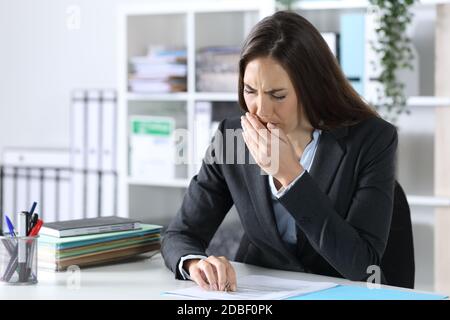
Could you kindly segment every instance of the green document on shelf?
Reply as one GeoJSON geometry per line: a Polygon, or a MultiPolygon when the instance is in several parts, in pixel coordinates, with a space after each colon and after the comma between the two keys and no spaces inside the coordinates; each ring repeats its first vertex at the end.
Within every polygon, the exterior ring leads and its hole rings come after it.
{"type": "Polygon", "coordinates": [[[130,134],[129,138],[130,144],[130,175],[133,177],[146,178],[154,180],[163,180],[175,178],[176,151],[174,138],[175,120],[170,117],[148,116],[130,116],[130,134]]]}

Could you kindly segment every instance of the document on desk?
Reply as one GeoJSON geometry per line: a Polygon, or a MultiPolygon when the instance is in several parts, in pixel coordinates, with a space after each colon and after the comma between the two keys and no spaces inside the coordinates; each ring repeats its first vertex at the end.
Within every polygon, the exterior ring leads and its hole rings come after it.
{"type": "Polygon", "coordinates": [[[196,285],[192,287],[165,292],[164,294],[201,299],[237,300],[275,300],[286,299],[291,297],[295,297],[331,288],[336,287],[337,283],[325,282],[314,282],[288,279],[257,275],[250,275],[239,278],[237,282],[237,289],[235,292],[209,291],[203,289],[196,285]]]}

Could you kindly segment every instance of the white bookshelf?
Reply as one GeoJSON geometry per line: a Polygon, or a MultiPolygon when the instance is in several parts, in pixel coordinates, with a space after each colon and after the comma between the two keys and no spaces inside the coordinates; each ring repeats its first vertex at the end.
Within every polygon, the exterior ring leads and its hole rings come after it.
{"type": "MultiPolygon", "coordinates": [[[[153,203],[152,207],[161,208],[161,204],[169,206],[173,203],[179,206],[180,197],[189,184],[191,178],[196,172],[196,167],[193,163],[194,156],[193,151],[194,143],[193,136],[189,133],[185,151],[189,160],[188,164],[177,167],[175,178],[160,180],[130,176],[128,158],[129,143],[128,138],[128,116],[133,115],[155,115],[175,113],[176,127],[192,132],[196,102],[201,101],[237,103],[238,99],[237,92],[198,92],[196,84],[196,53],[199,48],[210,46],[241,46],[251,27],[264,17],[272,14],[275,10],[275,2],[271,0],[218,0],[214,1],[200,0],[198,1],[173,1],[154,3],[147,5],[124,5],[118,9],[118,28],[119,38],[118,51],[119,131],[119,142],[119,215],[124,216],[134,216],[132,206],[137,207],[135,198],[142,194],[149,198],[144,200],[153,203]],[[179,93],[144,94],[128,92],[128,61],[131,56],[144,55],[148,45],[161,45],[185,47],[187,51],[187,91],[179,93]]],[[[173,208],[160,214],[170,215],[174,213],[173,208]]]]}

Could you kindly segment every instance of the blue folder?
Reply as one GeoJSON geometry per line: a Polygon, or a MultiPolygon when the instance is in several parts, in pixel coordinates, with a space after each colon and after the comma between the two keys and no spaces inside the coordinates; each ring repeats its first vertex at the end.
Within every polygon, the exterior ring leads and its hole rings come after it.
{"type": "Polygon", "coordinates": [[[418,293],[415,292],[381,288],[379,289],[370,289],[366,287],[339,285],[339,286],[324,290],[304,295],[289,298],[288,300],[438,300],[447,299],[448,296],[436,294],[418,293]]]}
{"type": "Polygon", "coordinates": [[[345,13],[340,16],[340,54],[341,66],[344,73],[350,81],[355,90],[362,96],[364,95],[364,84],[365,62],[365,13],[345,13]]]}

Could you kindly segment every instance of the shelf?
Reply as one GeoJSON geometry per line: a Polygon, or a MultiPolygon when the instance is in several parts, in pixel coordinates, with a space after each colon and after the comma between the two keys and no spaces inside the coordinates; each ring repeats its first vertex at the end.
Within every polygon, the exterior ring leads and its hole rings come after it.
{"type": "Polygon", "coordinates": [[[194,93],[165,93],[157,94],[135,93],[127,93],[127,100],[130,101],[185,101],[189,100],[216,101],[231,101],[235,102],[239,99],[237,93],[203,92],[205,93],[198,92],[194,93]]]}
{"type": "Polygon", "coordinates": [[[410,206],[415,206],[438,207],[450,207],[450,198],[446,197],[423,196],[422,196],[407,195],[407,199],[410,206]]]}
{"type": "Polygon", "coordinates": [[[412,107],[449,107],[450,105],[450,97],[444,97],[424,96],[414,96],[409,98],[407,104],[412,107]]]}
{"type": "Polygon", "coordinates": [[[215,92],[208,93],[210,92],[200,93],[198,92],[194,94],[194,96],[195,100],[214,101],[236,101],[238,100],[238,96],[237,92],[235,93],[213,93],[215,92]]]}
{"type": "MultiPolygon", "coordinates": [[[[130,101],[186,101],[190,99],[194,100],[213,101],[238,101],[238,97],[237,93],[206,92],[184,93],[163,93],[157,94],[135,93],[127,93],[127,99],[130,101]]],[[[408,106],[415,107],[450,107],[450,97],[417,96],[413,96],[408,99],[408,106]]]]}
{"type": "Polygon", "coordinates": [[[446,97],[424,96],[412,96],[407,99],[407,105],[408,107],[417,108],[427,108],[431,110],[431,112],[434,108],[443,107],[450,107],[450,97],[446,97]]]}
{"type": "Polygon", "coordinates": [[[423,214],[411,213],[411,221],[413,225],[427,225],[431,227],[432,229],[435,225],[435,218],[434,214],[423,214]]]}
{"type": "Polygon", "coordinates": [[[145,186],[165,187],[186,188],[189,186],[190,180],[186,179],[172,179],[164,181],[162,180],[157,180],[157,181],[149,179],[145,179],[129,177],[128,180],[128,185],[145,186]]]}
{"type": "MultiPolygon", "coordinates": [[[[355,9],[353,10],[362,9],[366,9],[369,5],[369,1],[365,0],[343,0],[315,1],[311,1],[306,0],[300,1],[294,4],[294,9],[299,10],[336,10],[355,9]]],[[[422,0],[415,5],[433,5],[450,3],[450,0],[422,0]]]]}
{"type": "Polygon", "coordinates": [[[186,93],[165,93],[157,94],[135,93],[127,93],[127,99],[130,101],[187,101],[188,99],[188,94],[186,93]]]}
{"type": "Polygon", "coordinates": [[[120,12],[129,16],[174,14],[198,13],[221,12],[231,12],[254,11],[261,11],[263,16],[268,15],[273,13],[274,9],[273,1],[249,0],[245,1],[237,0],[217,0],[213,1],[195,1],[192,3],[189,1],[171,1],[167,3],[165,1],[148,4],[130,4],[119,6],[120,12]]]}
{"type": "Polygon", "coordinates": [[[322,1],[310,1],[307,0],[303,1],[299,1],[293,5],[295,9],[304,10],[328,10],[351,9],[364,9],[368,7],[368,1],[362,0],[350,0],[342,1],[338,0],[322,1]]]}
{"type": "Polygon", "coordinates": [[[445,4],[449,4],[450,2],[450,0],[422,0],[416,5],[432,5],[445,4]]]}

